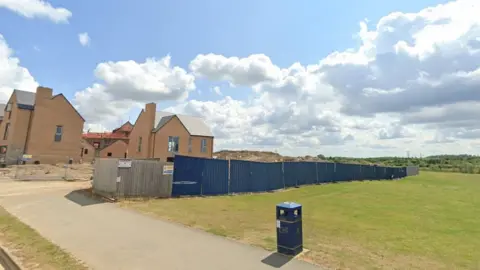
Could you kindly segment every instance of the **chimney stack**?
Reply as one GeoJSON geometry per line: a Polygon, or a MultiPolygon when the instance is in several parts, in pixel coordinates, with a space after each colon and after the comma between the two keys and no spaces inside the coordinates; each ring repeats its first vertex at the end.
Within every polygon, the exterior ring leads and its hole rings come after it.
{"type": "Polygon", "coordinates": [[[151,102],[153,103],[147,103],[145,106],[145,112],[149,113],[153,112],[153,115],[156,111],[156,103],[155,103],[151,102]]]}
{"type": "Polygon", "coordinates": [[[36,90],[35,100],[35,104],[39,104],[40,103],[44,100],[47,99],[51,99],[53,95],[53,91],[52,88],[45,87],[41,86],[38,86],[36,90]]]}

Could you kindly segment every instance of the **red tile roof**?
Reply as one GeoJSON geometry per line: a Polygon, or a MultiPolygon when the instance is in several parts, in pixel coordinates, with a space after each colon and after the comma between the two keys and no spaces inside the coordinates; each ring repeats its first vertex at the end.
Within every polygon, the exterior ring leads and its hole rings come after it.
{"type": "Polygon", "coordinates": [[[89,133],[85,133],[81,136],[85,139],[128,139],[128,135],[127,137],[126,135],[121,133],[103,132],[104,133],[98,132],[87,132],[89,133]]]}

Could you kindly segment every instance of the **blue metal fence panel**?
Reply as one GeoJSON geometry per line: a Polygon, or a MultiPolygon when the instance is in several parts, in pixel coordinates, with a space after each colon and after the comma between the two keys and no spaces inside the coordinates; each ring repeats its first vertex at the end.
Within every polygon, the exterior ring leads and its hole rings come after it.
{"type": "Polygon", "coordinates": [[[251,192],[250,183],[250,165],[248,161],[232,160],[230,162],[230,192],[234,193],[251,192]]]}
{"type": "Polygon", "coordinates": [[[213,195],[228,194],[228,161],[226,160],[209,159],[205,161],[204,165],[204,170],[202,175],[201,194],[204,195],[213,195]]]}
{"type": "Polygon", "coordinates": [[[266,164],[267,168],[268,176],[268,190],[275,190],[284,188],[282,166],[283,168],[282,162],[277,162],[279,163],[272,163],[266,164]]]}
{"type": "Polygon", "coordinates": [[[174,163],[174,170],[172,186],[172,196],[195,195],[201,195],[201,190],[202,176],[205,165],[205,159],[182,156],[176,155],[174,163]]]}
{"type": "Polygon", "coordinates": [[[295,162],[284,162],[283,168],[285,187],[293,187],[298,185],[298,167],[295,162]]]}
{"type": "Polygon", "coordinates": [[[376,169],[376,174],[377,178],[375,179],[380,180],[388,179],[387,176],[388,175],[387,168],[382,166],[378,166],[374,169],[376,169]]]}
{"type": "Polygon", "coordinates": [[[370,165],[362,165],[362,171],[364,178],[363,180],[374,180],[376,179],[376,175],[374,167],[370,165]]]}
{"type": "Polygon", "coordinates": [[[360,180],[364,180],[365,179],[363,175],[362,169],[362,165],[358,164],[349,164],[352,166],[350,166],[352,170],[353,175],[353,179],[351,180],[356,180],[356,181],[360,180]]]}
{"type": "Polygon", "coordinates": [[[407,167],[402,167],[400,171],[400,178],[404,178],[407,177],[407,167]]]}
{"type": "Polygon", "coordinates": [[[410,168],[402,167],[388,167],[338,163],[316,162],[303,162],[267,163],[232,160],[229,168],[228,161],[224,160],[209,159],[180,156],[175,157],[172,196],[185,195],[216,195],[232,193],[261,192],[289,187],[305,185],[309,184],[348,181],[369,179],[367,180],[401,178],[408,176],[410,168]],[[229,178],[229,169],[230,171],[230,182],[229,178]]]}
{"type": "Polygon", "coordinates": [[[318,182],[317,175],[317,163],[315,162],[304,162],[303,164],[304,170],[302,170],[303,172],[304,183],[308,185],[315,184],[318,182]]]}
{"type": "Polygon", "coordinates": [[[335,171],[335,181],[340,182],[346,181],[350,181],[354,179],[354,167],[350,164],[336,163],[335,166],[336,170],[335,171]]]}
{"type": "Polygon", "coordinates": [[[268,190],[269,184],[268,186],[269,177],[267,167],[270,164],[258,162],[249,162],[250,166],[250,174],[251,192],[264,192],[268,190]]]}
{"type": "Polygon", "coordinates": [[[325,178],[326,182],[330,182],[330,183],[335,181],[335,175],[336,167],[336,163],[326,163],[326,168],[327,166],[325,178]]]}
{"type": "Polygon", "coordinates": [[[318,162],[316,163],[317,175],[317,183],[324,183],[328,182],[328,163],[322,162],[318,162]]]}
{"type": "Polygon", "coordinates": [[[317,167],[315,162],[284,162],[284,174],[285,182],[287,187],[298,186],[310,184],[315,184],[317,181],[317,167]]]}
{"type": "Polygon", "coordinates": [[[394,168],[390,167],[386,167],[386,174],[385,179],[393,179],[394,177],[394,168]]]}

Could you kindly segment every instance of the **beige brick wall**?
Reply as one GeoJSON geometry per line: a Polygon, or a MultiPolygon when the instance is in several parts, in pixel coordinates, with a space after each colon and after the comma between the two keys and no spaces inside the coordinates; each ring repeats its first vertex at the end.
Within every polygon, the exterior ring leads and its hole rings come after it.
{"type": "Polygon", "coordinates": [[[4,119],[0,125],[0,145],[8,145],[6,160],[8,164],[15,164],[20,156],[23,155],[27,136],[28,124],[31,114],[31,110],[19,109],[17,105],[15,94],[12,94],[8,102],[12,104],[11,108],[11,112],[5,112],[4,119]],[[4,138],[5,130],[8,123],[10,124],[7,139],[3,140],[4,138]]]}
{"type": "Polygon", "coordinates": [[[83,149],[83,153],[82,162],[92,162],[95,157],[95,151],[96,149],[88,142],[84,140],[82,140],[81,144],[83,149]],[[85,148],[87,151],[87,153],[85,153],[85,148]]]}
{"type": "Polygon", "coordinates": [[[168,151],[168,140],[169,136],[179,136],[179,149],[178,154],[190,156],[199,157],[211,158],[213,149],[213,138],[211,137],[190,136],[190,135],[181,122],[177,117],[173,117],[170,121],[163,126],[160,130],[155,133],[153,143],[154,141],[154,157],[159,158],[164,161],[171,155],[168,151]],[[207,151],[203,153],[201,151],[201,140],[206,138],[207,142],[207,151]],[[191,152],[189,152],[189,138],[192,138],[192,143],[191,152]]]}
{"type": "Polygon", "coordinates": [[[27,146],[27,153],[33,155],[33,161],[37,160],[43,163],[66,162],[69,158],[73,158],[74,162],[79,162],[82,146],[81,141],[84,121],[78,114],[64,96],[58,95],[52,98],[52,89],[40,87],[37,90],[35,104],[27,146]],[[63,134],[60,142],[55,141],[56,126],[63,126],[63,134]]]}
{"type": "Polygon", "coordinates": [[[107,153],[111,153],[111,158],[125,158],[125,154],[127,150],[128,146],[128,144],[121,140],[118,140],[100,151],[100,157],[105,158],[109,157],[107,153]]]}
{"type": "Polygon", "coordinates": [[[149,103],[151,104],[146,104],[146,108],[142,111],[137,119],[131,132],[129,136],[128,153],[128,157],[133,158],[148,158],[152,157],[153,148],[149,147],[152,145],[152,137],[153,123],[155,119],[156,105],[155,103],[149,103]],[[140,152],[138,148],[140,137],[142,138],[142,143],[141,150],[140,152]]]}

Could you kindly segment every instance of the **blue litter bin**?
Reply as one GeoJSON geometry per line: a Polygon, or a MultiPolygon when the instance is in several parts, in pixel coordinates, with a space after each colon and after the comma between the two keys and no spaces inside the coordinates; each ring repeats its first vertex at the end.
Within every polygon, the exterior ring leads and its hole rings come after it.
{"type": "Polygon", "coordinates": [[[300,204],[292,202],[285,202],[276,205],[276,215],[277,244],[277,251],[282,254],[294,256],[302,252],[303,250],[302,218],[302,207],[300,204]]]}

